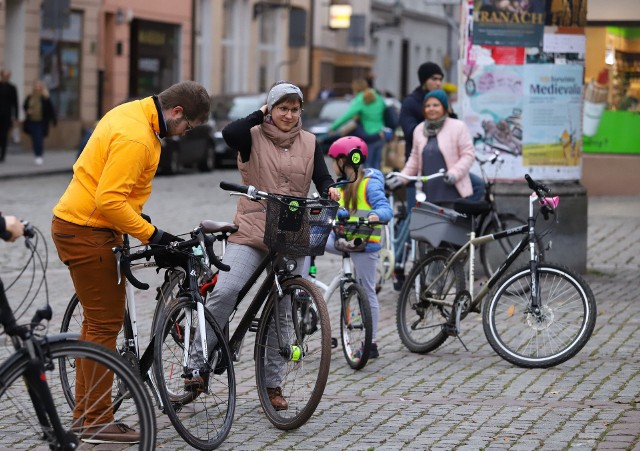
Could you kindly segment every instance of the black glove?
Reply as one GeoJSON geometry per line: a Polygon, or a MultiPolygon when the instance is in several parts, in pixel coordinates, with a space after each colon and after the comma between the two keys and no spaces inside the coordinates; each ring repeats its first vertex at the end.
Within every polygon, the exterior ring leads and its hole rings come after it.
{"type": "Polygon", "coordinates": [[[170,244],[172,242],[180,242],[184,240],[176,236],[162,230],[156,227],[154,232],[150,238],[149,244],[154,245],[161,245],[165,246],[170,244]]]}

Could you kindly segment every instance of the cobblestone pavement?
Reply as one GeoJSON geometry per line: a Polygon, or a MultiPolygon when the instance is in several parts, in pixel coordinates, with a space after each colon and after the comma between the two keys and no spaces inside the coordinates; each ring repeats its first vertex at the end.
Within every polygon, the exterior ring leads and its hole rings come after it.
{"type": "MultiPolygon", "coordinates": [[[[334,349],[328,386],[313,419],[296,431],[284,432],[273,427],[262,413],[256,394],[250,342],[245,343],[243,358],[235,366],[238,383],[238,403],[232,431],[221,449],[436,449],[640,449],[640,351],[639,268],[640,197],[589,198],[588,253],[588,281],[599,305],[596,329],[587,346],[573,359],[556,367],[542,370],[520,369],[496,356],[484,337],[480,315],[470,315],[464,323],[462,337],[469,351],[453,338],[432,354],[422,355],[409,353],[399,341],[395,321],[396,292],[387,284],[380,293],[381,315],[378,342],[382,356],[357,373],[347,367],[340,349],[334,349]]],[[[228,170],[155,179],[153,193],[145,209],[158,226],[174,233],[189,230],[202,219],[232,220],[235,203],[217,187],[220,180],[238,181],[237,172],[228,170]]],[[[66,185],[68,174],[26,179],[0,179],[0,205],[3,211],[29,219],[48,235],[52,206],[66,185]]],[[[49,239],[49,292],[55,315],[51,328],[55,331],[73,289],[66,270],[60,263],[49,239]]],[[[24,246],[0,244],[0,272],[5,282],[13,277],[25,256],[24,246]]],[[[176,433],[167,419],[158,411],[159,449],[190,449],[176,433]]],[[[140,329],[149,330],[153,306],[153,292],[140,292],[138,298],[140,329]]],[[[0,446],[10,447],[10,438],[1,432],[16,418],[10,411],[0,413],[0,446]]],[[[318,277],[327,278],[336,257],[319,258],[318,277]]],[[[338,318],[337,301],[328,301],[333,320],[338,318]]],[[[151,284],[158,281],[152,273],[140,277],[151,284]]],[[[551,253],[572,251],[568,249],[554,249],[551,253]]],[[[334,336],[340,335],[334,325],[334,336]]]]}

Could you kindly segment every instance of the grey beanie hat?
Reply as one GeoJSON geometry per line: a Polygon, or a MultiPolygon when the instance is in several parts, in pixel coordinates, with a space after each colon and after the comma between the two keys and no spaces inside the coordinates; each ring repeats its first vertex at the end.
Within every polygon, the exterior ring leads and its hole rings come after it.
{"type": "Polygon", "coordinates": [[[300,89],[296,86],[290,83],[286,82],[279,82],[272,87],[268,94],[267,99],[268,113],[270,113],[274,104],[278,102],[284,95],[289,94],[296,94],[300,97],[301,103],[303,100],[303,95],[300,89]]]}

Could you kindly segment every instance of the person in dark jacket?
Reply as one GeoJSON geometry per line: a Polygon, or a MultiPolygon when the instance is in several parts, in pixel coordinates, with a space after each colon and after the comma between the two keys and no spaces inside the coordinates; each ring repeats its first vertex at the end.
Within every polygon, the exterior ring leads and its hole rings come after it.
{"type": "Polygon", "coordinates": [[[16,87],[9,82],[11,72],[4,68],[0,73],[0,163],[4,161],[7,147],[7,138],[12,125],[18,120],[18,96],[16,87]]]}
{"type": "Polygon", "coordinates": [[[32,139],[36,165],[43,165],[44,139],[48,136],[49,124],[57,125],[57,121],[56,114],[47,89],[42,81],[37,80],[34,84],[32,93],[26,98],[23,106],[26,116],[25,121],[24,130],[32,139]]]}

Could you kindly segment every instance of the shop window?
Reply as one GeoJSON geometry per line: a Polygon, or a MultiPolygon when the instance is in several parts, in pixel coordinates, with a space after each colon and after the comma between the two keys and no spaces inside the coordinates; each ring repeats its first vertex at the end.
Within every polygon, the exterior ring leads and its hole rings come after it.
{"type": "Polygon", "coordinates": [[[179,81],[179,56],[180,26],[176,25],[142,20],[132,20],[131,44],[129,92],[131,97],[143,97],[158,93],[179,81]]]}
{"type": "Polygon", "coordinates": [[[79,111],[80,97],[81,42],[83,17],[82,13],[73,11],[68,14],[64,14],[59,11],[53,11],[57,16],[51,17],[52,11],[48,9],[42,9],[42,26],[40,36],[39,76],[49,90],[52,102],[60,119],[77,119],[81,116],[79,111]]]}

